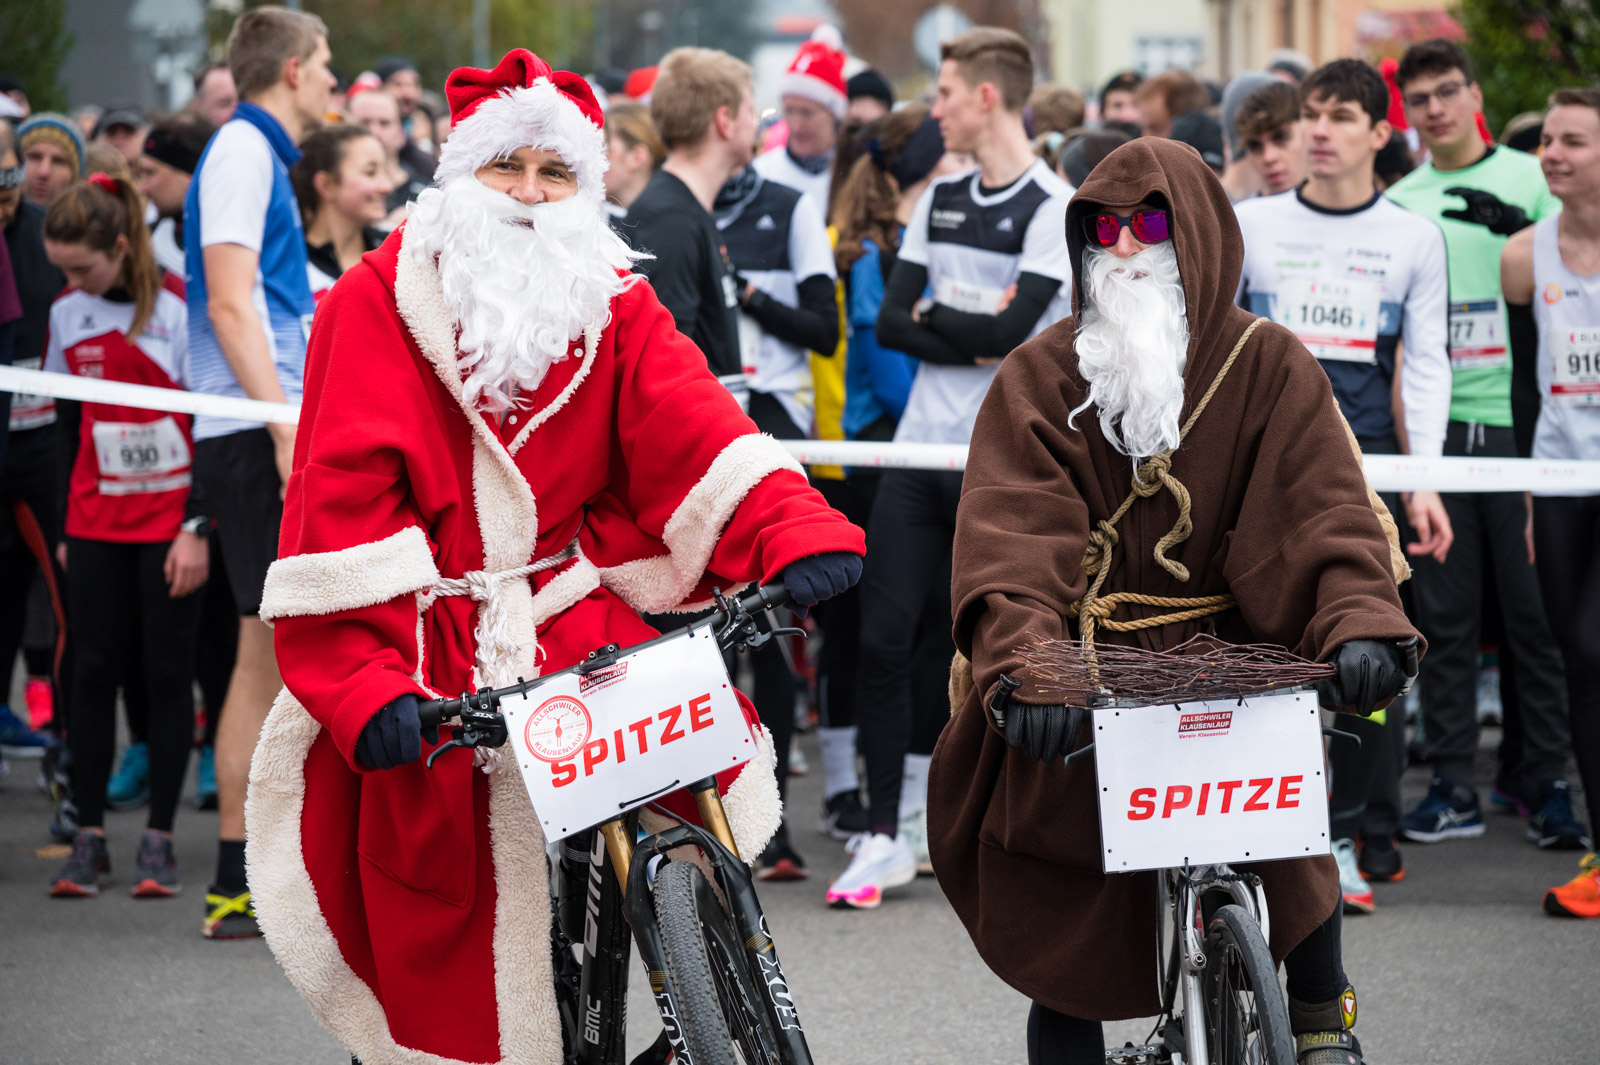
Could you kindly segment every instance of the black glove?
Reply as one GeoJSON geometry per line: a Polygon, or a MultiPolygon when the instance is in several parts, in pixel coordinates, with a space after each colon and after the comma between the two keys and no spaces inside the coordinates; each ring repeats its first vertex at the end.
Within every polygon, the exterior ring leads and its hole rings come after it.
{"type": "MultiPolygon", "coordinates": [[[[369,720],[358,737],[355,747],[356,758],[370,769],[392,769],[417,760],[421,757],[421,741],[425,734],[420,725],[418,698],[407,692],[388,703],[369,720]]],[[[437,743],[439,729],[435,726],[425,731],[429,744],[437,743]]]]}
{"type": "Polygon", "coordinates": [[[1084,708],[1059,705],[1026,704],[1011,700],[1005,710],[1005,737],[1008,745],[1020,749],[1027,757],[1044,762],[1058,762],[1073,751],[1086,716],[1084,708]]]}
{"type": "Polygon", "coordinates": [[[791,607],[797,615],[804,617],[812,606],[843,593],[859,580],[862,570],[862,557],[849,552],[829,552],[799,559],[782,570],[782,581],[791,598],[791,607]]]}
{"type": "Polygon", "coordinates": [[[1459,196],[1467,202],[1464,209],[1444,210],[1442,216],[1485,227],[1494,234],[1509,237],[1532,223],[1521,208],[1504,202],[1493,194],[1482,190],[1456,186],[1445,190],[1446,195],[1459,196]]]}
{"type": "Polygon", "coordinates": [[[1341,644],[1333,659],[1336,671],[1332,679],[1317,682],[1319,704],[1336,712],[1350,710],[1366,718],[1391,701],[1399,694],[1406,682],[1405,654],[1394,641],[1358,639],[1341,644]]]}

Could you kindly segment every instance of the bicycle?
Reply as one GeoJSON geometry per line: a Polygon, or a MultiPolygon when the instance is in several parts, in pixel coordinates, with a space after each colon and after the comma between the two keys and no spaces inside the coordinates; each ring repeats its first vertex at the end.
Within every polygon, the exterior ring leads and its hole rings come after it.
{"type": "MultiPolygon", "coordinates": [[[[747,866],[740,858],[714,774],[688,783],[705,828],[685,823],[638,839],[638,811],[645,805],[677,818],[651,801],[623,800],[619,815],[567,835],[553,850],[551,945],[566,1065],[623,1065],[630,934],[646,970],[663,1029],[653,1045],[632,1060],[634,1065],[724,1065],[811,1065],[812,1057],[747,866]],[[674,859],[669,852],[687,845],[699,848],[713,873],[715,888],[695,861],[674,859]]],[[[424,729],[458,720],[450,740],[429,754],[428,767],[449,750],[503,747],[511,737],[501,703],[526,697],[559,677],[598,675],[639,652],[688,637],[705,638],[707,628],[723,653],[748,650],[798,630],[759,626],[756,617],[789,601],[782,586],[768,586],[732,600],[715,591],[716,612],[706,618],[626,650],[609,644],[569,669],[507,687],[421,703],[420,714],[424,729]]],[[[653,798],[681,786],[676,779],[653,798]]]]}
{"type": "MultiPolygon", "coordinates": [[[[1105,1061],[1118,1065],[1280,1065],[1295,1065],[1296,1055],[1287,1002],[1268,946],[1270,919],[1261,879],[1222,862],[1160,868],[1157,968],[1162,1006],[1154,1028],[1144,1044],[1107,1048],[1105,1061]]],[[[1087,700],[1090,710],[1151,707],[1149,700],[1121,700],[1101,695],[1087,700]]],[[[1016,681],[1003,675],[988,709],[1001,715],[1016,681]]],[[[1062,765],[1091,756],[1097,745],[1093,741],[1068,755],[1062,765]]],[[[1303,684],[1262,694],[1285,695],[1316,690],[1303,684]]],[[[1322,734],[1361,742],[1354,734],[1323,726],[1322,734]]],[[[1166,701],[1175,704],[1196,697],[1179,696],[1166,701]]]]}

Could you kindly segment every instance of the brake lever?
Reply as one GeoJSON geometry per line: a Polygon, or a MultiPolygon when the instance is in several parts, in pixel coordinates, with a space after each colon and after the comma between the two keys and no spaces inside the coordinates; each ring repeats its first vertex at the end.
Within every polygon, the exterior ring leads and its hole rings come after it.
{"type": "Polygon", "coordinates": [[[426,761],[427,768],[432,769],[434,762],[442,755],[453,748],[501,747],[508,741],[509,733],[503,714],[492,708],[481,709],[464,704],[460,717],[462,724],[451,728],[451,739],[431,752],[426,761]]]}

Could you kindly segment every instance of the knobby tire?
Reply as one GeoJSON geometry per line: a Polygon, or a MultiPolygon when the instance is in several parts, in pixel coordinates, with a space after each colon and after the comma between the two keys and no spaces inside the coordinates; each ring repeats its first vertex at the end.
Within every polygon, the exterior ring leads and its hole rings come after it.
{"type": "Polygon", "coordinates": [[[695,863],[682,861],[662,863],[656,875],[652,899],[683,1029],[695,1065],[764,1065],[778,1060],[776,1040],[763,1009],[761,993],[748,970],[745,953],[730,918],[695,863]]]}

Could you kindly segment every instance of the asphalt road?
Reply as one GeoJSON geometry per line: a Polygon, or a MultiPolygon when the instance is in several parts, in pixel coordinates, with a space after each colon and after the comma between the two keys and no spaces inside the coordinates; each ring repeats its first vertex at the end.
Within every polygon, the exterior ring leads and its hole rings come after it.
{"type": "MultiPolygon", "coordinates": [[[[286,1065],[339,1065],[348,1060],[335,1040],[319,1027],[260,942],[212,943],[199,937],[203,895],[214,857],[215,816],[184,807],[177,823],[179,866],[189,892],[178,900],[133,900],[126,895],[142,813],[111,814],[108,825],[116,885],[96,900],[51,900],[46,880],[61,859],[49,851],[47,800],[33,786],[35,763],[16,760],[0,795],[0,1061],[10,1065],[286,1065]]],[[[1600,1038],[1600,993],[1595,992],[1600,923],[1551,919],[1539,907],[1542,890],[1576,873],[1575,855],[1542,853],[1523,840],[1520,820],[1496,814],[1483,840],[1404,848],[1408,874],[1403,883],[1378,886],[1378,913],[1345,920],[1345,964],[1361,995],[1360,1035],[1370,1062],[1392,1065],[1458,1065],[1593,1061],[1600,1038]]],[[[816,774],[794,781],[795,837],[814,873],[810,882],[763,886],[762,895],[817,1062],[827,1065],[863,1063],[1016,1063],[1024,1061],[1025,1000],[986,971],[931,878],[892,893],[877,912],[841,913],[823,907],[824,884],[846,864],[841,846],[811,831],[821,785],[816,774]]],[[[637,978],[632,988],[630,1044],[648,1044],[658,1025],[637,978]]],[[[1108,1041],[1142,1041],[1149,1026],[1131,1022],[1109,1027],[1108,1041]]],[[[1408,796],[1421,795],[1427,780],[1415,769],[1407,777],[1408,796]]],[[[805,741],[814,766],[819,764],[814,742],[805,741]]]]}

